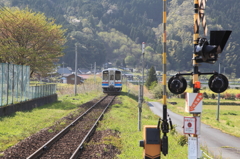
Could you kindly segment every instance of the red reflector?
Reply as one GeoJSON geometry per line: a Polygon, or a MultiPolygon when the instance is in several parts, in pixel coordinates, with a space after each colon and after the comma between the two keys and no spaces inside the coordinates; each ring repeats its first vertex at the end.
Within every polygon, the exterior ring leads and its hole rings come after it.
{"type": "Polygon", "coordinates": [[[201,87],[201,83],[199,81],[195,81],[194,84],[194,88],[200,89],[201,87]]]}

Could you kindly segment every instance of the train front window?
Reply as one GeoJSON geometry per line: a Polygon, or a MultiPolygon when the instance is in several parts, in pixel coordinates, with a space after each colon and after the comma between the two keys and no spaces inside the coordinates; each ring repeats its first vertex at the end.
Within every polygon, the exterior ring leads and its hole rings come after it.
{"type": "Polygon", "coordinates": [[[116,71],[115,80],[121,80],[121,72],[120,71],[116,71]]]}
{"type": "Polygon", "coordinates": [[[108,73],[109,72],[105,71],[103,73],[103,80],[108,80],[108,73]]]}

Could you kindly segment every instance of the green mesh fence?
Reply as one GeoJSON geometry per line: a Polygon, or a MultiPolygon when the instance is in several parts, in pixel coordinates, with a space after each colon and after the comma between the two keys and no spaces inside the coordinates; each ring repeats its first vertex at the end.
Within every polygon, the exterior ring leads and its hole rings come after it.
{"type": "Polygon", "coordinates": [[[29,66],[0,63],[0,106],[3,106],[18,103],[24,101],[42,97],[54,94],[56,93],[56,84],[37,84],[30,86],[30,77],[29,79],[30,73],[30,68],[29,66]]]}

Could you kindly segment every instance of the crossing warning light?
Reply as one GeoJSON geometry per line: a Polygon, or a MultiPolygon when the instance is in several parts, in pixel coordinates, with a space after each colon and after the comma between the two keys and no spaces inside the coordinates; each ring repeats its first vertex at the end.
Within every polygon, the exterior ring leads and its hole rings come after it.
{"type": "Polygon", "coordinates": [[[175,75],[177,76],[173,76],[169,79],[168,83],[168,87],[170,91],[171,92],[175,94],[181,94],[185,91],[187,87],[187,83],[185,79],[186,78],[181,77],[183,76],[175,75]]]}
{"type": "Polygon", "coordinates": [[[199,81],[195,81],[194,84],[194,88],[196,89],[200,89],[201,87],[201,83],[199,81]]]}
{"type": "Polygon", "coordinates": [[[221,93],[225,91],[228,87],[229,83],[227,77],[222,74],[214,74],[214,75],[210,77],[208,84],[210,89],[214,92],[217,93],[221,93]]]}
{"type": "Polygon", "coordinates": [[[212,64],[216,62],[219,54],[222,52],[232,31],[227,30],[224,30],[220,31],[210,31],[210,44],[206,38],[200,38],[198,39],[198,43],[195,47],[194,49],[194,53],[197,55],[194,60],[199,63],[202,62],[210,63],[212,64]]]}

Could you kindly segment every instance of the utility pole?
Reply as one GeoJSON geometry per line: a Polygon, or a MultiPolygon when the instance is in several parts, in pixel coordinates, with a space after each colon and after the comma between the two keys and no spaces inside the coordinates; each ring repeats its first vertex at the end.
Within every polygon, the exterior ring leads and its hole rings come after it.
{"type": "Polygon", "coordinates": [[[94,64],[94,84],[96,84],[96,61],[94,64]]]}
{"type": "Polygon", "coordinates": [[[139,93],[138,106],[139,110],[138,108],[138,130],[141,131],[141,116],[142,110],[143,96],[144,80],[144,62],[145,46],[145,42],[142,42],[142,82],[139,86],[139,93]]]}
{"type": "MultiPolygon", "coordinates": [[[[219,117],[220,109],[220,93],[218,93],[218,102],[217,111],[216,120],[219,121],[219,117]]],[[[220,69],[220,61],[219,64],[219,74],[221,70],[220,69]]]]}
{"type": "Polygon", "coordinates": [[[64,64],[65,64],[63,60],[62,66],[63,64],[62,71],[62,76],[63,78],[64,70],[64,64]]]}
{"type": "Polygon", "coordinates": [[[76,97],[77,93],[77,43],[75,43],[75,81],[74,94],[76,97]]]}
{"type": "MultiPolygon", "coordinates": [[[[142,84],[144,87],[144,61],[145,47],[145,42],[142,42],[142,66],[143,64],[142,69],[142,84]]],[[[142,98],[143,96],[143,88],[142,90],[142,98]]]]}
{"type": "Polygon", "coordinates": [[[92,72],[92,63],[91,65],[91,74],[92,72]]]}

